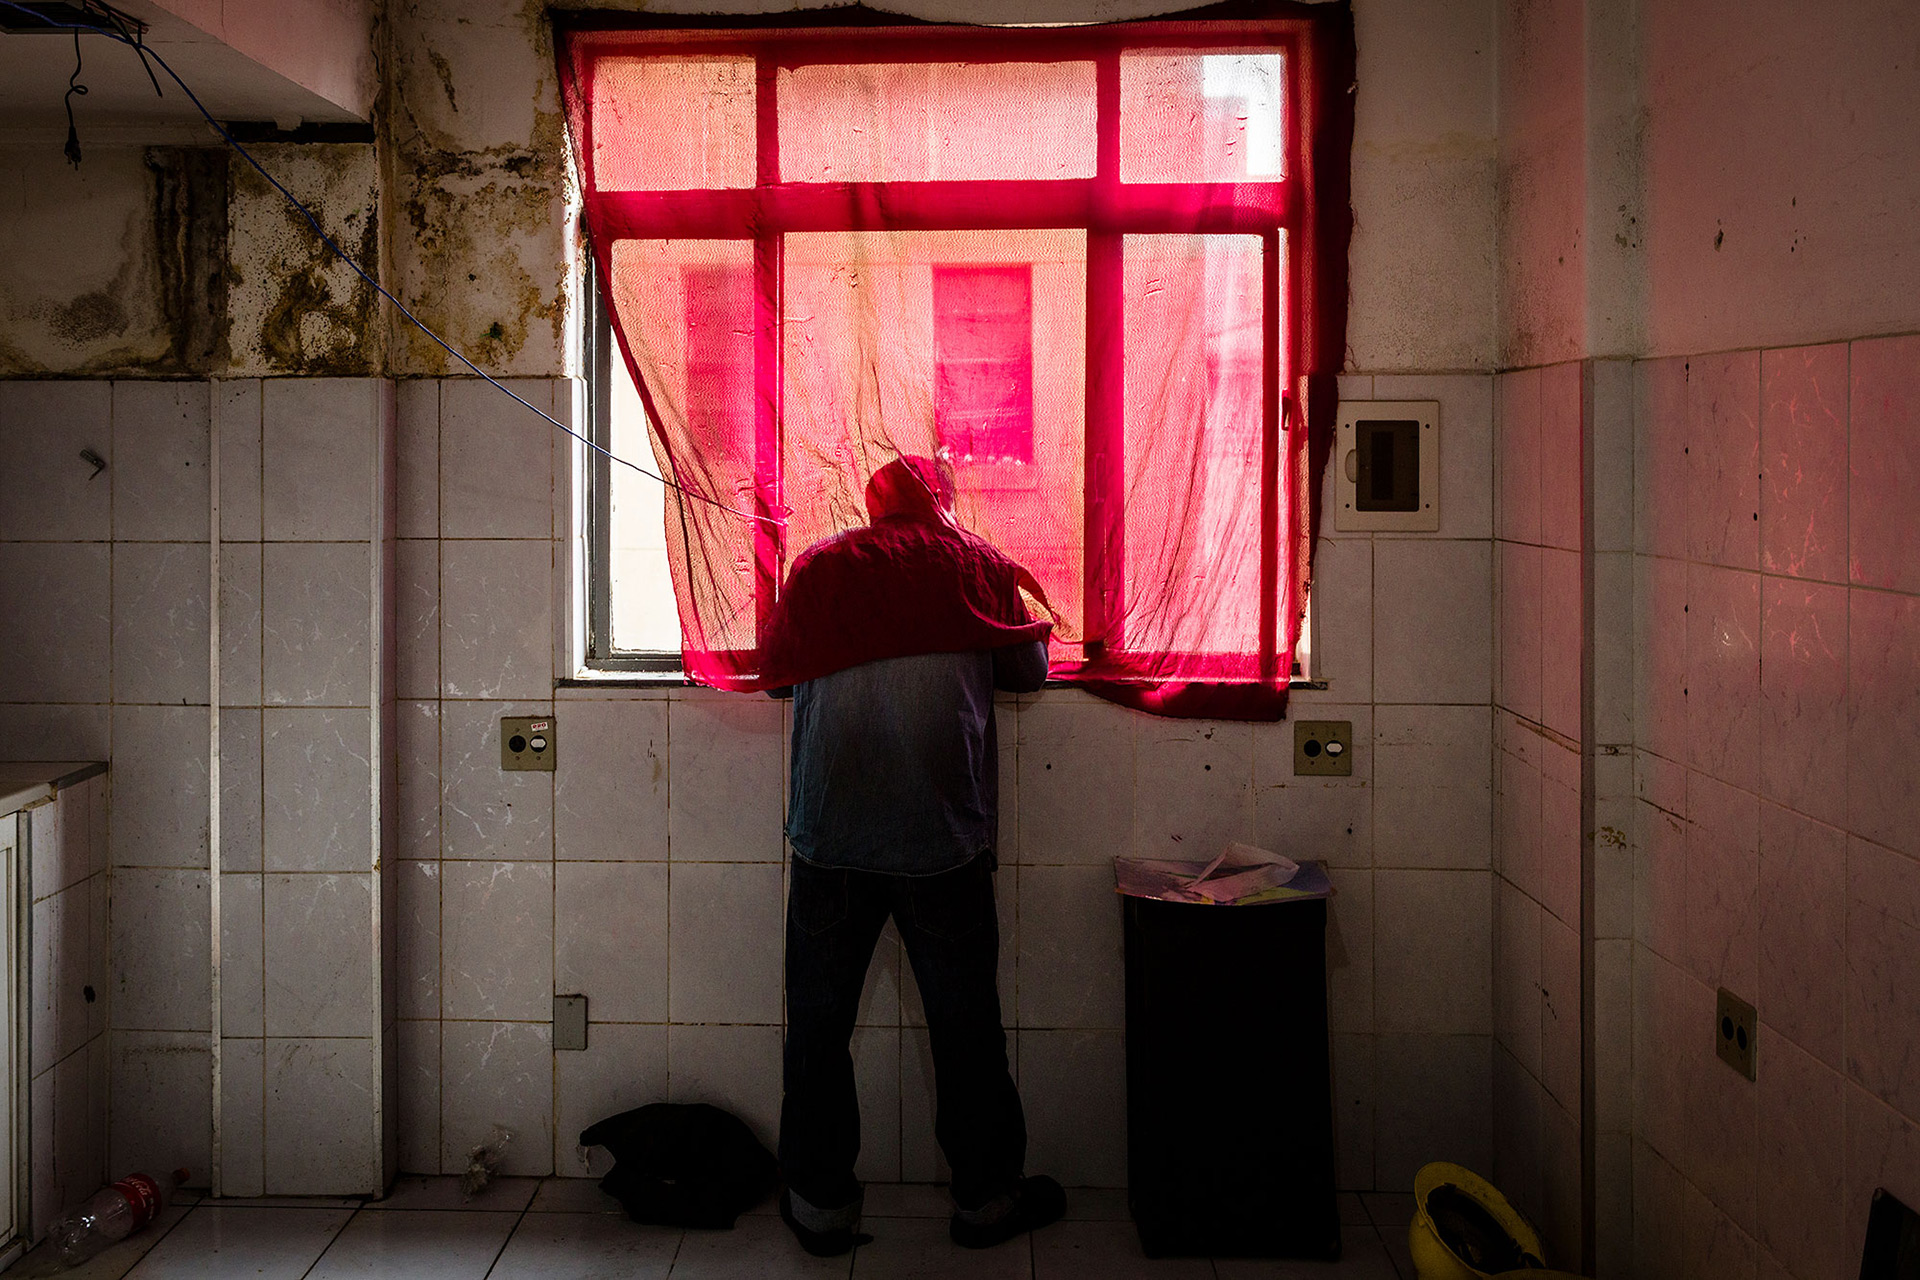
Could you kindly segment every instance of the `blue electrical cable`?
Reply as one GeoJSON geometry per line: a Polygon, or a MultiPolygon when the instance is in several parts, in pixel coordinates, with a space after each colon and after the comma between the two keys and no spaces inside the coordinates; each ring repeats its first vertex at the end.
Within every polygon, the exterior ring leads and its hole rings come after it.
{"type": "Polygon", "coordinates": [[[29,15],[53,29],[81,32],[97,34],[132,48],[144,59],[150,58],[160,66],[219,136],[304,217],[322,243],[414,327],[477,376],[557,430],[609,459],[684,495],[746,519],[782,526],[783,520],[741,510],[668,479],[615,454],[535,406],[474,363],[414,315],[397,297],[384,287],[324,230],[314,213],[273,176],[208,110],[198,97],[158,52],[145,45],[138,36],[92,24],[57,21],[15,0],[0,0],[1,6],[29,15]]]}

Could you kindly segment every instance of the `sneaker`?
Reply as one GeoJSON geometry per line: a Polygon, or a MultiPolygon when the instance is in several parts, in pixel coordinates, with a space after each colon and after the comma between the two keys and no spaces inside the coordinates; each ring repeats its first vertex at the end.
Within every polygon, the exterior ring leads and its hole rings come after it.
{"type": "Polygon", "coordinates": [[[790,1191],[783,1186],[778,1197],[778,1209],[781,1218],[807,1252],[815,1257],[833,1257],[845,1255],[858,1246],[873,1242],[873,1236],[847,1228],[825,1231],[815,1231],[800,1223],[793,1210],[790,1191]]]}
{"type": "Polygon", "coordinates": [[[950,1221],[950,1234],[954,1243],[965,1248],[979,1249],[991,1247],[1050,1224],[1063,1216],[1066,1205],[1065,1192],[1054,1179],[1044,1176],[1024,1177],[1011,1194],[999,1197],[976,1210],[956,1210],[950,1221]]]}

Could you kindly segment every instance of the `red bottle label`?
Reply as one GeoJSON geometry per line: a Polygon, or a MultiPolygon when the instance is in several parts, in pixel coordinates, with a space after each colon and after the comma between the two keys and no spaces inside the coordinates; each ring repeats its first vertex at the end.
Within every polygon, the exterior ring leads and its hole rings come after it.
{"type": "Polygon", "coordinates": [[[157,1214],[160,1204],[159,1190],[154,1180],[144,1174],[134,1174],[112,1185],[126,1199],[132,1211],[132,1230],[136,1231],[153,1220],[157,1214]]]}

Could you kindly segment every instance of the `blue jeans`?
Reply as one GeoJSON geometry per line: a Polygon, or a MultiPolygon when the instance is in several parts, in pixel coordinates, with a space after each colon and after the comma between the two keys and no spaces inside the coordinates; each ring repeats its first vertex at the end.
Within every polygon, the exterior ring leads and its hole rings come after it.
{"type": "Polygon", "coordinates": [[[915,877],[819,867],[795,857],[792,864],[786,940],[787,1027],[779,1156],[786,1182],[795,1195],[821,1210],[855,1205],[861,1192],[853,1171],[859,1149],[859,1113],[849,1044],[867,971],[882,928],[891,914],[913,969],[928,1021],[936,1081],[936,1136],[953,1172],[952,1193],[960,1208],[975,1208],[1016,1188],[1023,1169],[1027,1135],[1020,1099],[1010,1074],[997,991],[998,936],[990,854],[983,853],[951,872],[915,877]]]}

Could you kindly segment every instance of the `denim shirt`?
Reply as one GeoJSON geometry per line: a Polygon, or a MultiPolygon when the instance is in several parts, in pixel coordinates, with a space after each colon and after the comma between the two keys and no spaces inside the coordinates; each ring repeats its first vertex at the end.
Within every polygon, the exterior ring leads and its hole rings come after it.
{"type": "Polygon", "coordinates": [[[787,833],[795,854],[814,865],[918,876],[950,871],[995,846],[998,821],[998,757],[993,698],[995,686],[1031,691],[1044,682],[1046,664],[1044,644],[1037,642],[1003,649],[916,655],[861,664],[795,687],[787,833]]]}

